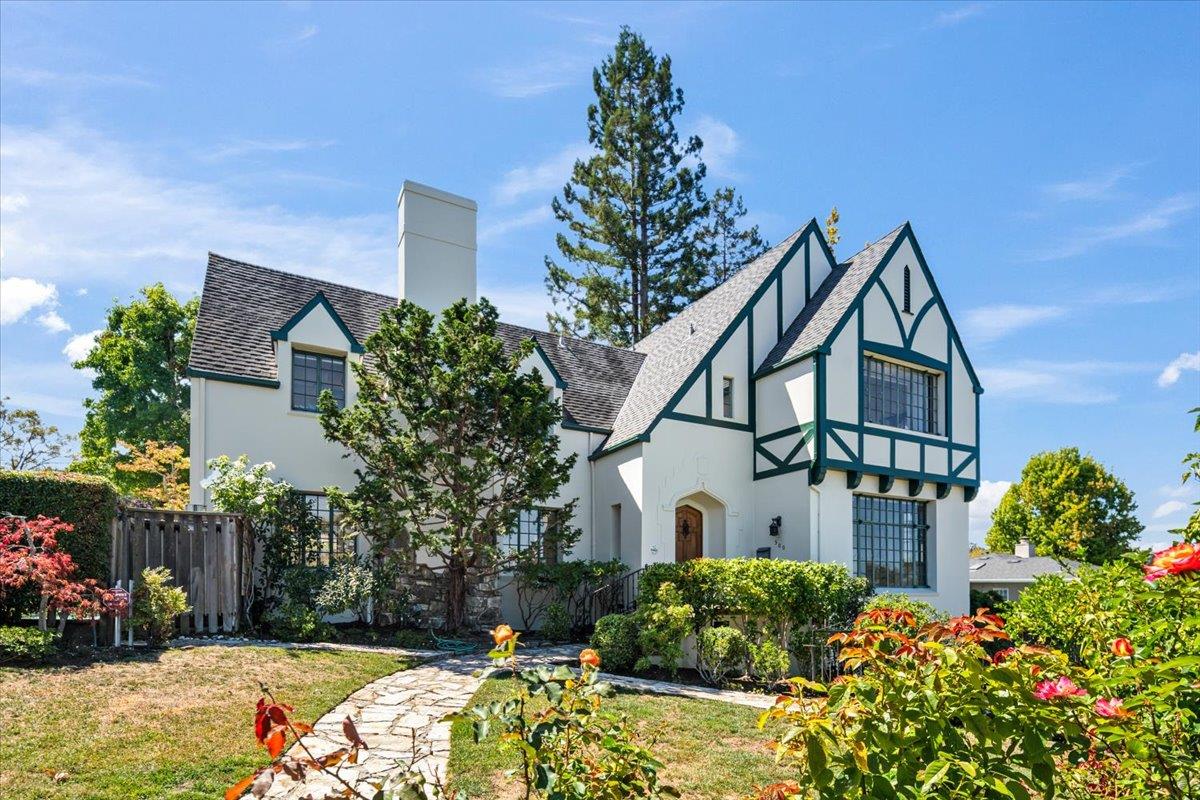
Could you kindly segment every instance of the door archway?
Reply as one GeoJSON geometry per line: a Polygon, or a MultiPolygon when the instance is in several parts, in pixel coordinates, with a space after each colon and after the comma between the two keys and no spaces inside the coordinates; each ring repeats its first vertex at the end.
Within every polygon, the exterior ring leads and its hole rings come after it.
{"type": "Polygon", "coordinates": [[[703,515],[701,511],[691,506],[681,505],[676,508],[675,517],[675,562],[681,562],[702,557],[703,553],[703,515]]]}

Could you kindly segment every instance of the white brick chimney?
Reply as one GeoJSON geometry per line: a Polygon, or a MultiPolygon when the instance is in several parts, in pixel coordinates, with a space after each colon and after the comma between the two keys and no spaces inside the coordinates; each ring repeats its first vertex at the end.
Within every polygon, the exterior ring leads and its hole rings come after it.
{"type": "Polygon", "coordinates": [[[473,303],[476,299],[476,227],[477,205],[475,201],[411,181],[405,181],[398,199],[398,296],[416,303],[437,314],[459,299],[464,297],[473,303]]]}
{"type": "Polygon", "coordinates": [[[1014,550],[1014,555],[1021,558],[1030,558],[1034,556],[1036,552],[1035,547],[1028,539],[1021,539],[1016,544],[1014,550]]]}

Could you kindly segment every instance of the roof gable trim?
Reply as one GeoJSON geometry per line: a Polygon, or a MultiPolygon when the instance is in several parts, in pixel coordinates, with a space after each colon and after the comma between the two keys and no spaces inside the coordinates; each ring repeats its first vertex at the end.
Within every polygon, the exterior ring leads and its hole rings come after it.
{"type": "Polygon", "coordinates": [[[351,332],[349,328],[322,291],[318,290],[315,295],[280,328],[270,332],[272,340],[286,341],[290,332],[298,323],[319,306],[323,306],[329,315],[349,342],[351,352],[361,354],[365,352],[364,347],[351,332]]]}
{"type": "Polygon", "coordinates": [[[548,371],[553,379],[555,388],[562,390],[567,388],[567,384],[560,374],[554,366],[546,352],[538,341],[533,337],[527,337],[533,342],[534,350],[546,365],[548,371]]]}

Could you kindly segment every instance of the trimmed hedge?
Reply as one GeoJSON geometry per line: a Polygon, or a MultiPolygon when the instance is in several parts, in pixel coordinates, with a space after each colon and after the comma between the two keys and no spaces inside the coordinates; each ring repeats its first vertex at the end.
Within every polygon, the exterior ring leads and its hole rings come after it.
{"type": "Polygon", "coordinates": [[[639,584],[639,606],[656,603],[658,587],[667,582],[673,583],[694,611],[697,628],[710,625],[723,615],[738,615],[803,625],[851,619],[860,611],[871,590],[867,579],[851,576],[846,568],[839,564],[782,560],[738,558],[734,559],[701,558],[678,563],[667,562],[650,564],[642,574],[639,584]]]}
{"type": "Polygon", "coordinates": [[[47,471],[27,472],[0,470],[0,514],[30,517],[41,515],[58,518],[75,526],[73,532],[60,537],[60,548],[70,554],[78,567],[77,578],[94,578],[106,585],[109,578],[111,542],[111,523],[115,515],[118,496],[115,488],[106,478],[75,473],[47,471]]]}

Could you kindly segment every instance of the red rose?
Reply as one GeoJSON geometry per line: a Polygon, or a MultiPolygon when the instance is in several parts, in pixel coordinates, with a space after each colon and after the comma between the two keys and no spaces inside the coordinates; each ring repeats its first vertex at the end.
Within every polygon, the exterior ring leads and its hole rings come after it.
{"type": "Polygon", "coordinates": [[[1120,637],[1111,642],[1111,650],[1113,654],[1119,657],[1126,658],[1132,657],[1135,653],[1135,649],[1131,642],[1126,637],[1120,637]]]}

